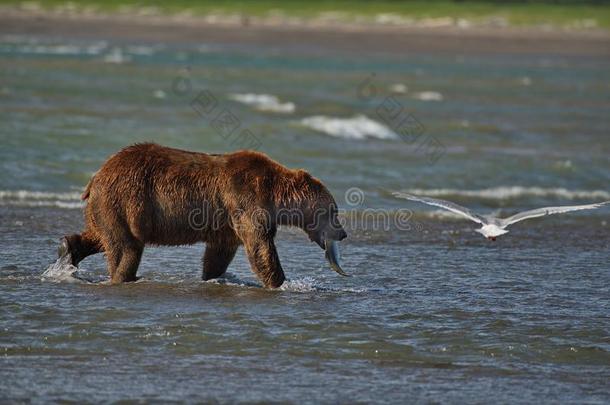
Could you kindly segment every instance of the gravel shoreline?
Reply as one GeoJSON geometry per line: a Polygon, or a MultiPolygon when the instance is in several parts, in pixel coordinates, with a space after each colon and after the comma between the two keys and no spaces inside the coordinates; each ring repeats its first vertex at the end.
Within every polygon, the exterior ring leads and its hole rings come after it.
{"type": "Polygon", "coordinates": [[[610,34],[602,31],[567,31],[526,28],[482,28],[390,26],[346,24],[299,24],[277,23],[255,24],[248,20],[238,21],[225,20],[213,22],[199,18],[115,15],[59,15],[51,13],[30,13],[19,11],[3,10],[0,14],[0,35],[40,36],[79,39],[104,39],[122,41],[175,43],[215,43],[231,45],[272,46],[300,51],[304,48],[311,50],[377,53],[402,53],[406,52],[464,54],[508,54],[539,53],[543,55],[577,55],[610,58],[610,34]]]}

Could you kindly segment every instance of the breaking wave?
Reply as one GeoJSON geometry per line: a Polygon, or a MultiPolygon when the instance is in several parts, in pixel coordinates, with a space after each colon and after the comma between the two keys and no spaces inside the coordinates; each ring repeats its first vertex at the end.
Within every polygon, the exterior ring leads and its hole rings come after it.
{"type": "Polygon", "coordinates": [[[504,200],[525,197],[553,197],[573,200],[576,199],[610,199],[610,192],[602,190],[570,190],[563,188],[549,188],[533,187],[511,186],[501,186],[497,187],[477,190],[465,190],[445,188],[441,189],[412,189],[406,190],[408,193],[433,197],[449,197],[454,196],[474,198],[479,198],[491,200],[504,200]]]}
{"type": "Polygon", "coordinates": [[[404,94],[408,92],[408,88],[405,84],[399,83],[395,83],[390,86],[389,89],[391,92],[399,94],[404,94]]]}
{"type": "Polygon", "coordinates": [[[113,47],[108,53],[104,55],[103,60],[104,62],[109,63],[120,64],[132,61],[129,55],[125,54],[123,50],[119,47],[113,47]]]}
{"type": "Polygon", "coordinates": [[[54,55],[66,56],[85,55],[99,55],[106,49],[107,45],[105,42],[97,42],[89,45],[61,44],[42,44],[32,43],[17,45],[3,45],[0,50],[7,50],[18,53],[23,54],[54,55]]]}
{"type": "Polygon", "coordinates": [[[69,209],[78,209],[83,207],[84,205],[80,198],[80,193],[74,192],[46,192],[19,190],[0,190],[0,205],[27,207],[53,207],[69,209]]]}
{"type": "Polygon", "coordinates": [[[445,98],[444,97],[441,93],[433,91],[422,91],[424,92],[419,92],[414,94],[413,97],[418,100],[423,101],[441,101],[445,98]]]}
{"type": "Polygon", "coordinates": [[[339,118],[323,116],[314,116],[302,119],[300,123],[305,126],[312,129],[326,134],[332,136],[349,139],[364,139],[368,137],[382,139],[397,139],[398,137],[393,131],[384,125],[373,120],[363,115],[358,115],[351,118],[339,118]]]}
{"type": "Polygon", "coordinates": [[[55,41],[41,41],[37,38],[16,36],[5,36],[0,39],[4,41],[0,45],[0,53],[7,52],[29,55],[79,56],[101,56],[103,61],[110,63],[122,63],[129,62],[132,56],[151,56],[164,47],[160,45],[147,46],[141,45],[111,46],[105,41],[98,41],[87,43],[58,43],[55,41]]]}
{"type": "Polygon", "coordinates": [[[261,94],[255,94],[248,93],[244,94],[230,94],[229,98],[235,101],[251,106],[260,111],[266,111],[280,113],[293,113],[295,110],[295,104],[291,102],[281,102],[275,95],[261,94]]]}
{"type": "MultiPolygon", "coordinates": [[[[610,200],[610,192],[602,190],[570,190],[563,188],[552,188],[509,186],[502,186],[492,188],[473,190],[464,190],[448,188],[432,189],[415,188],[403,191],[413,194],[425,196],[451,199],[451,197],[474,198],[497,201],[533,197],[552,198],[574,200],[610,200]]],[[[81,201],[79,192],[50,192],[19,190],[0,190],[0,206],[35,207],[51,207],[67,209],[80,209],[84,207],[85,203],[81,201]]]]}

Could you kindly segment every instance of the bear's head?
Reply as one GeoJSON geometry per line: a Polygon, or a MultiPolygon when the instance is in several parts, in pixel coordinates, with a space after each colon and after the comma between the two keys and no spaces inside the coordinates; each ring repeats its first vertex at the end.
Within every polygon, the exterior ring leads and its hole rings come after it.
{"type": "Polygon", "coordinates": [[[296,184],[302,198],[299,205],[301,210],[302,218],[301,228],[306,232],[310,239],[326,251],[326,257],[330,264],[332,269],[338,273],[347,276],[340,267],[339,260],[339,251],[337,242],[346,238],[347,234],[339,220],[338,213],[338,207],[333,197],[326,187],[318,180],[305,171],[299,170],[296,175],[297,179],[296,184]]]}

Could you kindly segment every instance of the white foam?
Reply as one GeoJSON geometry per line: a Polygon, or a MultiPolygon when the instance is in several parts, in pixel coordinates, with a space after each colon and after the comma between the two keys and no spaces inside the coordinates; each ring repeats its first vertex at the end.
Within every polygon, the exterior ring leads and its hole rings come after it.
{"type": "Polygon", "coordinates": [[[25,44],[20,44],[15,46],[14,51],[23,54],[35,54],[58,55],[66,56],[81,55],[99,55],[107,46],[106,42],[96,42],[85,46],[70,44],[38,44],[34,42],[29,42],[25,44]]]}
{"type": "Polygon", "coordinates": [[[532,79],[529,77],[526,76],[524,77],[519,78],[519,83],[524,86],[530,86],[532,83],[532,79]]]}
{"type": "Polygon", "coordinates": [[[69,209],[77,209],[84,207],[84,202],[80,200],[80,194],[75,192],[46,192],[19,190],[0,190],[0,205],[31,207],[55,207],[69,209]]]}
{"type": "Polygon", "coordinates": [[[149,56],[154,54],[155,53],[155,49],[153,47],[149,46],[137,46],[133,45],[135,46],[127,46],[126,50],[128,51],[126,52],[136,55],[145,56],[149,56]]]}
{"type": "Polygon", "coordinates": [[[267,111],[279,113],[293,113],[295,110],[295,104],[291,102],[280,102],[277,96],[266,94],[257,94],[248,93],[244,94],[230,94],[229,98],[235,101],[251,106],[260,111],[267,111]]]}
{"type": "Polygon", "coordinates": [[[74,277],[78,270],[79,269],[65,260],[70,258],[67,255],[66,257],[57,259],[57,261],[49,266],[41,275],[41,280],[45,281],[56,282],[79,282],[81,281],[74,277]]]}
{"type": "Polygon", "coordinates": [[[407,190],[408,193],[433,197],[461,196],[466,197],[481,198],[493,200],[503,200],[522,197],[552,197],[568,199],[610,199],[610,192],[599,190],[568,190],[564,188],[549,188],[533,187],[511,186],[500,186],[498,187],[476,190],[465,190],[445,188],[443,189],[413,189],[407,190]]]}
{"type": "Polygon", "coordinates": [[[253,287],[258,288],[262,287],[259,284],[246,280],[241,279],[237,276],[231,273],[224,273],[221,277],[214,279],[203,281],[205,283],[213,284],[234,286],[245,287],[253,287]]]}
{"type": "MultiPolygon", "coordinates": [[[[445,210],[439,209],[440,210],[422,211],[417,214],[430,218],[438,219],[463,220],[464,216],[456,213],[445,210]]],[[[489,212],[486,214],[497,216],[500,214],[500,210],[494,210],[493,212],[489,212]]]]}
{"type": "Polygon", "coordinates": [[[158,89],[153,92],[153,96],[158,99],[165,99],[166,97],[166,93],[162,90],[158,89]]]}
{"type": "Polygon", "coordinates": [[[311,277],[304,277],[304,278],[292,280],[286,280],[278,290],[284,291],[299,292],[303,292],[320,291],[321,289],[317,284],[315,278],[311,277]]]}
{"type": "Polygon", "coordinates": [[[394,132],[384,125],[368,118],[363,115],[357,115],[351,118],[341,118],[322,116],[314,116],[302,119],[300,123],[305,126],[315,130],[332,136],[350,139],[364,139],[368,137],[382,139],[397,139],[398,137],[394,132]]]}
{"type": "Polygon", "coordinates": [[[419,92],[414,94],[413,97],[421,101],[441,101],[445,98],[444,97],[441,93],[433,91],[422,91],[424,92],[419,92]]]}
{"type": "Polygon", "coordinates": [[[461,215],[456,213],[444,210],[432,210],[430,211],[423,211],[419,213],[421,215],[432,218],[439,219],[464,219],[464,216],[461,215]]]}
{"type": "MultiPolygon", "coordinates": [[[[322,289],[315,284],[317,284],[315,279],[310,277],[305,277],[305,278],[293,280],[286,280],[278,290],[283,291],[301,292],[318,291],[322,289]]],[[[215,279],[204,281],[206,283],[241,287],[256,288],[263,288],[262,285],[252,281],[244,280],[231,273],[226,273],[222,276],[215,279]]]]}
{"type": "Polygon", "coordinates": [[[391,92],[399,94],[404,94],[408,92],[408,87],[405,85],[401,83],[394,83],[396,84],[392,84],[389,88],[391,92]]]}
{"type": "Polygon", "coordinates": [[[122,64],[130,61],[131,59],[128,55],[124,54],[121,48],[119,47],[114,47],[103,58],[104,62],[118,64],[122,64]]]}
{"type": "Polygon", "coordinates": [[[78,209],[83,207],[85,203],[77,202],[71,203],[67,202],[55,201],[30,201],[8,202],[8,203],[0,201],[0,205],[9,205],[34,208],[39,207],[53,207],[65,209],[78,209]]]}
{"type": "MultiPolygon", "coordinates": [[[[321,285],[314,277],[304,277],[303,278],[293,279],[286,279],[282,285],[275,291],[294,292],[341,292],[360,293],[367,291],[362,289],[344,288],[340,289],[325,287],[321,285]]],[[[230,273],[225,273],[224,275],[216,279],[209,280],[203,282],[205,283],[238,287],[253,288],[261,289],[263,286],[256,282],[241,279],[237,276],[230,273]]]]}
{"type": "Polygon", "coordinates": [[[41,192],[37,191],[17,190],[0,190],[0,199],[8,198],[21,199],[25,199],[44,200],[48,199],[67,200],[80,200],[80,194],[76,192],[41,192]]]}
{"type": "Polygon", "coordinates": [[[16,51],[21,53],[32,54],[42,54],[65,55],[77,55],[83,53],[80,47],[72,45],[25,45],[17,48],[16,51]]]}
{"type": "Polygon", "coordinates": [[[289,280],[288,279],[277,289],[281,291],[294,292],[316,292],[339,293],[364,293],[369,291],[365,289],[351,288],[346,288],[326,287],[322,285],[313,277],[304,277],[299,279],[289,280]]]}

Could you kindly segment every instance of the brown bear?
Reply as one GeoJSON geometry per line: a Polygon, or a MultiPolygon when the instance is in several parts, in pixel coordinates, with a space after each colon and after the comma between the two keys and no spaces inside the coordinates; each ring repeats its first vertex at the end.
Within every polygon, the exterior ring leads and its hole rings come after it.
{"type": "Polygon", "coordinates": [[[226,154],[206,154],[175,149],[146,142],[127,147],[110,157],[90,180],[82,197],[87,203],[85,210],[85,229],[82,233],[64,237],[59,249],[60,258],[68,254],[75,266],[87,256],[100,252],[106,252],[108,272],[113,284],[138,280],[136,274],[145,245],[182,245],[205,241],[206,247],[203,262],[203,280],[221,277],[232,260],[239,245],[243,244],[252,270],[267,288],[277,288],[286,280],[273,242],[278,225],[297,226],[304,230],[310,239],[326,250],[326,256],[334,270],[345,276],[338,263],[337,242],[348,236],[338,220],[336,202],[323,184],[305,171],[288,169],[260,152],[242,151],[226,154]]]}

